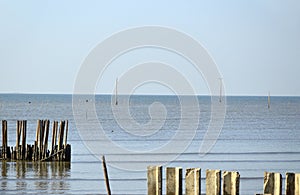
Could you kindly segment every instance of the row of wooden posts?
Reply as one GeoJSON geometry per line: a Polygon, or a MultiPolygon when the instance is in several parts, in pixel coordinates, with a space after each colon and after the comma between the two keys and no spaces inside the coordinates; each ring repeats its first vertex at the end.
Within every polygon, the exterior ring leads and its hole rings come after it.
{"type": "MultiPolygon", "coordinates": [[[[206,170],[206,195],[221,195],[221,191],[223,195],[239,195],[240,187],[240,176],[239,172],[232,171],[223,171],[222,180],[221,184],[221,170],[206,170]]],[[[182,183],[182,168],[178,167],[166,167],[166,195],[182,195],[183,188],[182,183]]],[[[148,195],[163,195],[162,180],[162,166],[148,166],[147,177],[148,195]]],[[[185,195],[201,195],[201,168],[187,168],[185,175],[185,195]]],[[[282,177],[280,173],[264,172],[264,185],[262,194],[255,194],[258,195],[282,195],[282,177]]],[[[286,173],[285,192],[286,195],[300,195],[300,174],[290,173],[286,173]]]]}
{"type": "Polygon", "coordinates": [[[36,137],[33,145],[28,144],[26,143],[27,125],[27,120],[18,120],[16,126],[16,146],[12,147],[8,146],[7,124],[7,120],[2,120],[2,145],[0,153],[0,158],[3,160],[8,160],[47,161],[71,161],[71,146],[67,144],[68,128],[68,121],[60,121],[59,126],[57,121],[53,121],[52,128],[52,143],[50,149],[48,147],[48,141],[50,125],[50,120],[37,120],[36,137]]]}

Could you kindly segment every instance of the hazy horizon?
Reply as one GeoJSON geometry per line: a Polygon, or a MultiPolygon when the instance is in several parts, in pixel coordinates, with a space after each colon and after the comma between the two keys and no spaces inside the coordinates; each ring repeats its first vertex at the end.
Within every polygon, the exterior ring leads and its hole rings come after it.
{"type": "MultiPolygon", "coordinates": [[[[69,95],[71,96],[75,94],[69,93],[28,93],[12,92],[4,93],[6,92],[1,92],[0,94],[7,95],[48,95],[69,95]]],[[[178,96],[175,94],[144,94],[138,93],[140,94],[118,94],[118,96],[178,96]]],[[[252,95],[242,94],[234,94],[228,95],[228,94],[224,96],[227,97],[268,97],[268,94],[264,95],[256,95],[250,94],[252,95]]],[[[96,95],[105,96],[113,96],[116,94],[101,93],[98,93],[94,94],[76,94],[79,95],[85,95],[92,96],[96,95]]],[[[274,95],[270,94],[271,97],[300,97],[300,95],[274,95]]],[[[181,96],[194,96],[194,95],[198,96],[211,97],[211,95],[207,94],[186,94],[184,95],[178,95],[181,96]]],[[[218,96],[213,96],[216,97],[220,97],[218,96]]],[[[224,97],[223,95],[222,97],[224,97]]]]}

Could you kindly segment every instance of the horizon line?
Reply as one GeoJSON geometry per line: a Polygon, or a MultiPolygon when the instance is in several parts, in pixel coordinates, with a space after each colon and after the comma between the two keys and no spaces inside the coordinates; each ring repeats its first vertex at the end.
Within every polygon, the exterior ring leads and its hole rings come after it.
{"type": "MultiPolygon", "coordinates": [[[[139,93],[137,94],[118,94],[118,96],[130,96],[128,95],[135,96],[195,96],[193,95],[200,96],[213,96],[209,94],[177,94],[153,94],[143,93],[139,93]]],[[[0,92],[0,95],[75,95],[72,93],[42,93],[14,92],[0,92]]],[[[257,94],[229,94],[221,96],[224,97],[267,97],[268,95],[268,94],[263,95],[257,94]]],[[[300,95],[289,95],[283,94],[285,95],[273,94],[275,95],[270,95],[272,97],[300,97],[300,95]]],[[[113,96],[116,94],[108,93],[96,93],[94,94],[75,94],[78,95],[102,95],[113,96]]],[[[214,96],[219,97],[218,95],[214,95],[214,96]]]]}

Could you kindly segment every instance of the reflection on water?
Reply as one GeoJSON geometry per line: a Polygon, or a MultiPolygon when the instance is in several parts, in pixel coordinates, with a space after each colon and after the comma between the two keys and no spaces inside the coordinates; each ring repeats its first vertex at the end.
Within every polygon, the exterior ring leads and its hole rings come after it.
{"type": "Polygon", "coordinates": [[[11,193],[15,194],[17,192],[15,191],[25,193],[29,192],[31,193],[35,191],[37,192],[54,193],[62,193],[70,188],[70,183],[69,185],[68,179],[70,176],[70,162],[26,162],[22,161],[14,162],[10,162],[2,161],[1,166],[1,179],[0,183],[1,189],[1,195],[3,191],[8,194],[11,193]]]}

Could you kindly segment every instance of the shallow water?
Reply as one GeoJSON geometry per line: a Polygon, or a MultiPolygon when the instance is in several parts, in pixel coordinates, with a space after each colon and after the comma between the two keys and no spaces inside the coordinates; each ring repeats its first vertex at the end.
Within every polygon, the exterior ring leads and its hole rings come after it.
{"type": "MultiPolygon", "coordinates": [[[[154,102],[161,102],[167,110],[166,119],[155,133],[148,136],[134,136],[122,129],[112,112],[110,96],[95,96],[97,115],[97,120],[91,117],[89,106],[79,115],[83,120],[87,120],[89,125],[86,129],[93,129],[97,121],[101,123],[106,136],[97,141],[105,142],[107,138],[112,142],[128,150],[127,154],[116,154],[109,148],[102,152],[92,154],[85,146],[75,125],[72,109],[72,95],[48,95],[0,94],[0,120],[8,120],[9,135],[9,146],[15,145],[15,134],[16,120],[26,119],[28,124],[27,131],[27,143],[33,143],[35,135],[36,119],[69,120],[69,134],[68,141],[72,146],[72,158],[70,164],[60,163],[6,162],[2,161],[0,168],[1,172],[1,178],[0,182],[1,194],[24,194],[28,193],[43,194],[106,194],[101,161],[97,158],[106,153],[112,194],[146,194],[147,187],[146,174],[146,165],[165,164],[165,160],[174,156],[178,148],[185,138],[172,140],[180,123],[181,117],[194,117],[196,112],[193,107],[189,107],[190,112],[188,116],[182,116],[180,110],[180,100],[174,96],[133,96],[130,100],[130,113],[134,120],[142,124],[147,124],[151,119],[147,108],[154,102]],[[132,165],[134,160],[145,169],[141,171],[128,171],[120,168],[126,165],[132,165]],[[151,152],[154,148],[159,148],[172,141],[173,149],[162,153],[151,152]],[[129,151],[141,151],[139,153],[129,151]]],[[[248,194],[261,193],[263,188],[263,171],[274,171],[282,173],[284,178],[285,172],[300,172],[300,97],[271,97],[271,109],[267,109],[267,97],[227,97],[226,107],[227,111],[224,126],[218,139],[211,151],[204,156],[200,156],[198,152],[210,119],[210,97],[199,96],[200,114],[200,122],[195,135],[186,150],[166,166],[195,167],[202,167],[202,193],[205,193],[205,182],[204,178],[206,169],[236,170],[240,172],[241,178],[241,194],[248,194]]],[[[122,120],[129,129],[133,125],[131,119],[125,117],[117,120],[122,120]]],[[[92,100],[83,99],[82,104],[94,104],[92,100]]],[[[191,130],[188,125],[183,128],[187,133],[191,130]]],[[[119,107],[122,107],[122,95],[119,99],[119,107]]],[[[161,123],[159,117],[153,122],[161,123]]]]}

